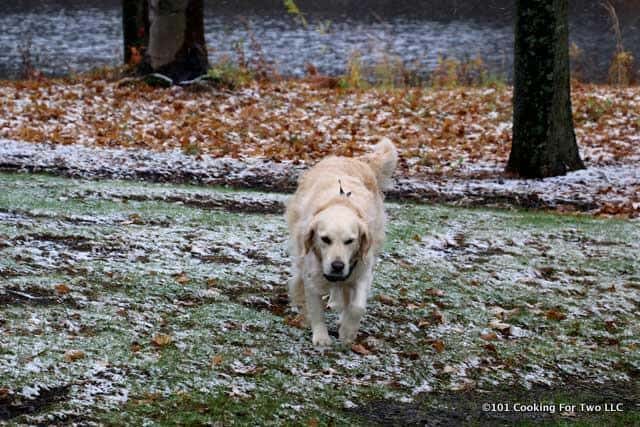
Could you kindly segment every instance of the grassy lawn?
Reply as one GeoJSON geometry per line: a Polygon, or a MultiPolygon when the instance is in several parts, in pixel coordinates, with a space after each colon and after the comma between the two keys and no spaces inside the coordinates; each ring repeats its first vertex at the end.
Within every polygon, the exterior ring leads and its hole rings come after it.
{"type": "MultiPolygon", "coordinates": [[[[323,351],[312,348],[309,331],[298,327],[295,314],[286,306],[287,232],[281,212],[284,195],[211,188],[113,181],[85,181],[26,174],[0,174],[0,423],[19,424],[85,422],[113,425],[165,424],[334,425],[411,424],[472,425],[532,424],[567,425],[639,425],[640,323],[640,229],[638,221],[605,219],[537,212],[458,208],[389,203],[388,238],[375,275],[374,292],[355,348],[339,346],[323,351]],[[553,404],[555,409],[523,411],[514,409],[514,404],[553,404]]],[[[331,334],[337,335],[334,313],[328,313],[331,334]]]]}

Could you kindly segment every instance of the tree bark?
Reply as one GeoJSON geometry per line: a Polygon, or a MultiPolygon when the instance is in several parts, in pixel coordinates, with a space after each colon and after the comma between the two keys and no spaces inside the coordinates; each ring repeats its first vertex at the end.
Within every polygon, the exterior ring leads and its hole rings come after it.
{"type": "Polygon", "coordinates": [[[204,7],[203,0],[149,0],[149,12],[150,30],[147,57],[151,70],[165,75],[178,82],[191,79],[206,73],[209,67],[207,52],[204,35],[204,7]]]}
{"type": "Polygon", "coordinates": [[[122,4],[124,51],[124,61],[125,65],[136,65],[141,62],[148,42],[149,23],[148,14],[148,4],[147,0],[122,0],[122,4]]]}
{"type": "Polygon", "coordinates": [[[568,0],[516,0],[514,85],[513,108],[513,143],[506,170],[527,178],[541,178],[566,174],[568,171],[585,168],[579,154],[573,124],[570,89],[568,6],[568,0]]]}

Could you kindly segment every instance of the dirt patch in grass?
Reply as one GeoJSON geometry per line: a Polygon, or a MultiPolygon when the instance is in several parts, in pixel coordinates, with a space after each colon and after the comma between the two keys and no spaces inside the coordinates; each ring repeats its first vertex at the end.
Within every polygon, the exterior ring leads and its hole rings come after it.
{"type": "Polygon", "coordinates": [[[78,302],[70,295],[64,295],[58,294],[53,290],[31,285],[21,286],[10,285],[7,288],[0,290],[0,307],[12,305],[23,306],[63,306],[67,308],[79,308],[78,302]]]}
{"type": "Polygon", "coordinates": [[[118,195],[117,193],[112,195],[90,191],[75,196],[81,199],[85,197],[116,197],[124,201],[140,201],[144,202],[151,201],[173,203],[178,203],[183,205],[200,209],[208,209],[221,210],[239,213],[272,214],[279,214],[284,212],[284,205],[281,201],[225,198],[214,198],[210,196],[198,194],[186,195],[187,194],[167,195],[154,195],[130,194],[118,195]]]}
{"type": "Polygon", "coordinates": [[[0,305],[13,304],[42,305],[48,305],[60,303],[60,300],[52,290],[45,289],[34,286],[30,286],[25,288],[15,287],[16,286],[7,288],[0,292],[0,305]]]}
{"type": "Polygon", "coordinates": [[[35,241],[60,243],[72,249],[85,252],[94,249],[95,243],[83,236],[63,236],[50,233],[33,233],[15,237],[12,241],[14,244],[35,243],[35,241]]]}
{"type": "Polygon", "coordinates": [[[529,209],[558,210],[584,212],[595,211],[598,207],[598,202],[559,197],[551,199],[546,198],[534,192],[528,193],[521,193],[517,191],[500,190],[485,188],[474,189],[468,188],[462,191],[448,193],[444,188],[437,190],[425,188],[418,185],[412,188],[410,185],[404,188],[394,188],[387,192],[387,199],[397,201],[411,201],[419,203],[441,203],[467,207],[493,207],[497,208],[514,207],[529,209]]]}
{"type": "Polygon", "coordinates": [[[40,389],[35,398],[29,399],[24,399],[19,396],[7,394],[5,395],[0,394],[0,421],[9,421],[19,416],[35,414],[55,404],[64,400],[68,394],[70,385],[40,389]]]}
{"type": "Polygon", "coordinates": [[[592,425],[603,423],[614,425],[628,425],[631,420],[640,421],[640,388],[638,384],[608,382],[603,384],[586,383],[571,379],[561,386],[550,387],[536,386],[530,389],[525,389],[518,386],[488,390],[438,394],[418,399],[410,403],[402,403],[395,400],[373,400],[352,411],[368,425],[420,426],[498,426],[528,423],[550,425],[564,425],[582,421],[592,425]]]}

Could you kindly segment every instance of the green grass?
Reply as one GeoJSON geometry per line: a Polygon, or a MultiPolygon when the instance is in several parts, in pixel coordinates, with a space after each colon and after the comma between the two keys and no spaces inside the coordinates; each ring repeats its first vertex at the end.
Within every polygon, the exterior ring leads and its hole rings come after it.
{"type": "MultiPolygon", "coordinates": [[[[286,251],[287,232],[282,215],[204,208],[207,201],[232,201],[237,208],[248,200],[281,204],[286,196],[224,189],[112,181],[71,180],[42,175],[0,174],[0,369],[0,388],[9,388],[14,396],[30,386],[69,387],[65,398],[8,419],[17,425],[67,421],[71,418],[109,424],[191,425],[213,423],[244,425],[336,425],[409,424],[421,417],[447,420],[463,402],[471,402],[469,426],[501,421],[497,418],[484,418],[477,406],[487,399],[523,399],[529,392],[550,399],[571,385],[570,402],[589,403],[591,398],[580,393],[601,381],[595,392],[618,390],[614,397],[623,398],[640,371],[640,323],[638,319],[640,261],[632,255],[640,251],[637,222],[514,210],[473,209],[389,203],[387,239],[376,271],[372,295],[358,341],[371,352],[363,356],[340,344],[323,352],[312,347],[308,330],[292,326],[293,313],[284,300],[289,267],[286,251]],[[63,356],[72,349],[84,351],[84,358],[69,362],[63,356]],[[202,202],[203,206],[166,201],[175,196],[202,202]],[[153,343],[159,333],[173,339],[166,346],[153,343]],[[519,329],[500,330],[491,325],[497,321],[519,329]],[[64,282],[71,292],[58,294],[55,287],[64,282]],[[549,309],[564,314],[561,320],[548,317],[549,309]],[[431,386],[432,393],[415,393],[424,384],[431,386]],[[552,385],[546,393],[536,391],[546,383],[552,385]],[[496,337],[489,342],[481,336],[493,332],[496,337]],[[40,296],[32,302],[18,295],[40,296]],[[513,396],[503,389],[524,390],[513,396]]],[[[578,414],[574,417],[509,418],[509,422],[597,423],[603,420],[624,424],[637,422],[638,410],[630,408],[621,414],[578,414]]],[[[335,314],[328,313],[329,329],[336,334],[335,314]]]]}

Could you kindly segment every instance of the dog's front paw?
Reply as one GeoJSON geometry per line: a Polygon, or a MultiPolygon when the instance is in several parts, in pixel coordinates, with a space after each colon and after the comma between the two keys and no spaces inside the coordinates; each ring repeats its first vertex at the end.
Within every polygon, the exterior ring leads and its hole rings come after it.
{"type": "Polygon", "coordinates": [[[312,337],[312,341],[314,346],[321,347],[327,347],[332,345],[332,338],[325,332],[323,333],[314,333],[312,337]]]}
{"type": "Polygon", "coordinates": [[[358,330],[358,326],[354,327],[343,321],[339,329],[339,337],[340,341],[344,344],[350,344],[354,342],[357,336],[358,330]]]}

